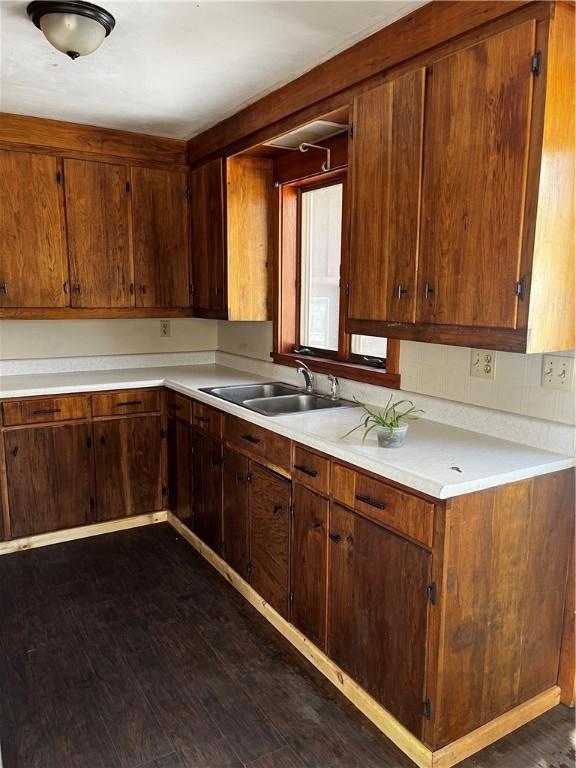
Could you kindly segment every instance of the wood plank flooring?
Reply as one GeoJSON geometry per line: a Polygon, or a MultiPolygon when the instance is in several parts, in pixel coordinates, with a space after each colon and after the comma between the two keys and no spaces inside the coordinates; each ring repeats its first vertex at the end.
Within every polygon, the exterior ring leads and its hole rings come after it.
{"type": "MultiPolygon", "coordinates": [[[[168,525],[157,525],[0,557],[0,737],[4,768],[410,768],[413,764],[372,726],[251,607],[168,525]]],[[[573,711],[560,707],[461,764],[465,768],[568,768],[574,764],[573,711]]]]}

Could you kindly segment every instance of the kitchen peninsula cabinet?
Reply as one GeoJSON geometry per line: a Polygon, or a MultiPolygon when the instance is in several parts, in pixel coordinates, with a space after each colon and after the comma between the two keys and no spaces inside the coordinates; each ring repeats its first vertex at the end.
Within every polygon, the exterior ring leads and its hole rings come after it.
{"type": "Polygon", "coordinates": [[[222,551],[222,463],[222,442],[198,431],[193,436],[193,531],[213,550],[220,555],[222,551]]]}
{"type": "Polygon", "coordinates": [[[168,477],[169,505],[172,512],[189,527],[193,527],[192,507],[193,435],[190,424],[192,411],[192,405],[190,400],[171,391],[168,395],[168,477]]]}

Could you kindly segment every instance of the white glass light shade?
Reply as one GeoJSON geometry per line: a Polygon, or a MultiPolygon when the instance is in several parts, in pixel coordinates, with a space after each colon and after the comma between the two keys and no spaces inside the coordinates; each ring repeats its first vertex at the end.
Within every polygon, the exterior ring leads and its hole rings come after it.
{"type": "Polygon", "coordinates": [[[95,51],[102,43],[106,35],[106,28],[96,20],[73,13],[47,13],[41,17],[40,22],[41,29],[48,41],[58,50],[69,55],[77,54],[82,57],[95,51]]]}

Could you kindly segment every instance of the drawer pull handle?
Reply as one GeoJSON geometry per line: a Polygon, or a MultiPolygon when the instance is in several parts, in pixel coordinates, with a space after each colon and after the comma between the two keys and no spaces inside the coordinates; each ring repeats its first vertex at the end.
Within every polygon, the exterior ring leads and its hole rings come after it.
{"type": "Polygon", "coordinates": [[[170,404],[170,409],[174,411],[178,411],[182,410],[182,406],[177,404],[170,404]]]}
{"type": "Polygon", "coordinates": [[[41,415],[48,414],[59,413],[61,412],[61,408],[46,408],[44,409],[37,409],[32,411],[32,415],[41,415]]]}
{"type": "Polygon", "coordinates": [[[355,497],[356,501],[364,503],[379,509],[386,509],[386,503],[382,502],[367,495],[356,495],[355,497]]]}
{"type": "Polygon", "coordinates": [[[261,440],[249,434],[244,434],[240,436],[243,437],[241,438],[253,444],[257,444],[261,442],[261,440]]]}
{"type": "Polygon", "coordinates": [[[316,470],[312,470],[308,468],[303,465],[295,464],[294,467],[297,470],[311,477],[317,477],[318,473],[316,470]]]}
{"type": "Polygon", "coordinates": [[[124,401],[118,402],[116,403],[116,407],[123,407],[141,405],[143,401],[139,400],[133,400],[131,401],[124,401]]]}
{"type": "Polygon", "coordinates": [[[207,417],[203,416],[197,416],[196,415],[195,420],[199,422],[206,423],[210,421],[211,420],[207,417]]]}
{"type": "Polygon", "coordinates": [[[272,509],[274,515],[281,513],[283,508],[281,504],[276,504],[275,506],[274,504],[273,511],[272,509]]]}
{"type": "Polygon", "coordinates": [[[329,536],[330,540],[335,543],[339,543],[341,540],[341,535],[333,533],[330,533],[329,536]]]}

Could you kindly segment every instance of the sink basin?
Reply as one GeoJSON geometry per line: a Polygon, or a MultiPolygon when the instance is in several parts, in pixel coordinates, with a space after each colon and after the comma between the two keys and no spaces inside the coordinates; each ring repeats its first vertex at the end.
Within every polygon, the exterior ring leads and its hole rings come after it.
{"type": "Polygon", "coordinates": [[[269,382],[260,384],[236,385],[220,387],[201,388],[200,390],[264,415],[270,416],[342,407],[350,407],[354,404],[344,400],[333,400],[326,396],[313,393],[307,393],[297,387],[279,382],[269,382]]]}
{"type": "Polygon", "coordinates": [[[249,399],[267,398],[295,394],[301,392],[297,387],[279,382],[271,382],[269,383],[225,386],[223,387],[201,388],[200,391],[206,392],[220,398],[236,404],[242,405],[249,399]]]}
{"type": "Polygon", "coordinates": [[[352,405],[344,400],[335,400],[316,394],[299,393],[289,395],[248,399],[244,401],[243,405],[248,408],[264,415],[277,415],[333,408],[352,405]]]}

